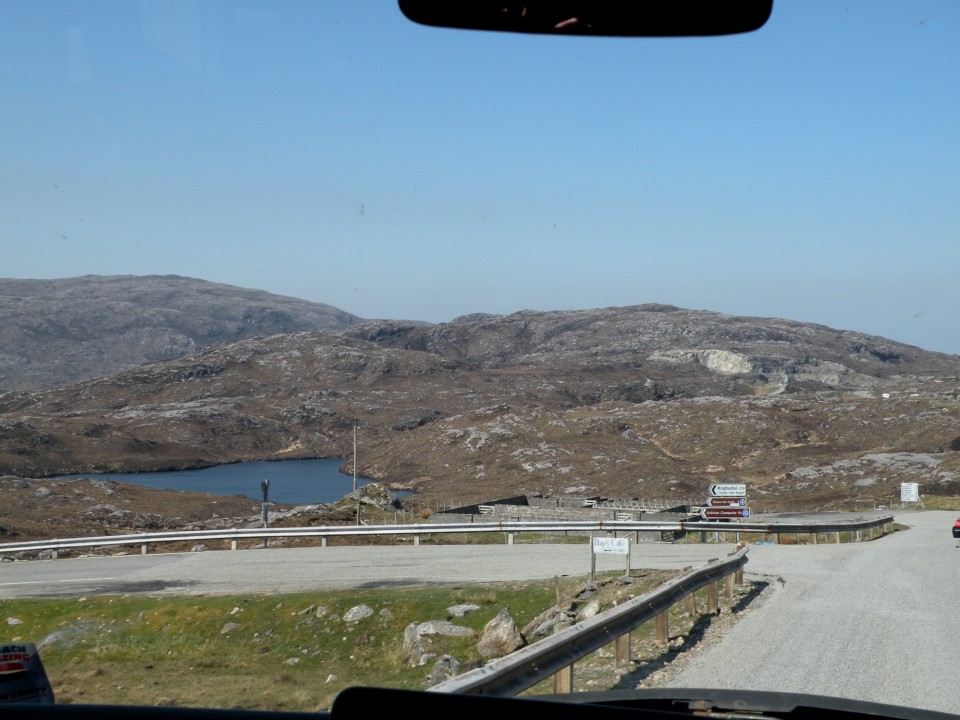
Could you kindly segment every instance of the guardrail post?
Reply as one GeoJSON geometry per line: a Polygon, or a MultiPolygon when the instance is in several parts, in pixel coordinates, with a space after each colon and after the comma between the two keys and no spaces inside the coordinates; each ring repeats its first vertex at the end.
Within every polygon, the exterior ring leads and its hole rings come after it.
{"type": "Polygon", "coordinates": [[[59,557],[59,550],[54,548],[51,552],[51,559],[58,559],[59,557]]]}
{"type": "Polygon", "coordinates": [[[734,593],[734,575],[728,575],[724,578],[725,592],[725,596],[728,603],[732,608],[733,597],[734,593]]]}
{"type": "Polygon", "coordinates": [[[147,555],[148,553],[148,545],[145,543],[141,545],[141,554],[143,555],[147,555]]]}
{"type": "Polygon", "coordinates": [[[669,642],[669,637],[668,611],[665,610],[657,615],[655,621],[656,637],[656,641],[658,644],[665,645],[669,642]]]}
{"type": "Polygon", "coordinates": [[[812,544],[817,545],[818,543],[818,536],[817,532],[814,532],[810,535],[812,535],[812,544]]]}
{"type": "Polygon", "coordinates": [[[514,543],[514,537],[515,533],[509,532],[505,535],[507,535],[507,544],[509,545],[513,545],[514,543]]]}
{"type": "Polygon", "coordinates": [[[573,665],[571,664],[554,674],[554,694],[560,694],[573,693],[573,665]]]}
{"type": "Polygon", "coordinates": [[[615,643],[615,660],[617,664],[629,662],[631,658],[631,637],[629,631],[617,637],[615,643]]]}
{"type": "Polygon", "coordinates": [[[231,539],[231,550],[235,551],[236,549],[237,551],[237,540],[238,539],[235,538],[231,539]]]}
{"type": "Polygon", "coordinates": [[[834,540],[835,544],[840,544],[841,540],[841,535],[840,531],[836,531],[835,533],[834,531],[834,540]]]}
{"type": "Polygon", "coordinates": [[[684,597],[684,606],[687,614],[691,616],[695,616],[697,611],[696,608],[696,599],[695,592],[691,592],[684,597]]]}
{"type": "Polygon", "coordinates": [[[718,581],[716,582],[711,582],[708,586],[708,612],[711,614],[718,614],[719,607],[718,596],[718,581]]]}
{"type": "Polygon", "coordinates": [[[422,537],[418,534],[414,536],[414,545],[416,546],[420,546],[421,542],[420,543],[421,538],[422,537]]]}
{"type": "Polygon", "coordinates": [[[327,547],[327,536],[321,536],[321,547],[327,547]]]}

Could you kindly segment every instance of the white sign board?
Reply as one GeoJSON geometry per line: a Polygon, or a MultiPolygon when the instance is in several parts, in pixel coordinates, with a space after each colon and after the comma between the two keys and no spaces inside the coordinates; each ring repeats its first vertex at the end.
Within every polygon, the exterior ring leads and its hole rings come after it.
{"type": "Polygon", "coordinates": [[[901,502],[919,502],[919,483],[905,483],[901,483],[901,502]]]}
{"type": "Polygon", "coordinates": [[[625,555],[629,554],[629,538],[598,537],[593,537],[593,553],[607,553],[625,555]]]}
{"type": "Polygon", "coordinates": [[[715,497],[742,497],[746,496],[746,484],[722,484],[714,483],[709,486],[709,495],[715,497]]]}

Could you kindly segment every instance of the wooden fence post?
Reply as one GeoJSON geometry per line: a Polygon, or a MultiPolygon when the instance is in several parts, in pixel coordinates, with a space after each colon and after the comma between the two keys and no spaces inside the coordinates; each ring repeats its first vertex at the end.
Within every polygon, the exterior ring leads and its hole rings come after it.
{"type": "Polygon", "coordinates": [[[629,662],[631,658],[631,637],[629,631],[617,637],[615,643],[615,660],[617,664],[629,662]]]}
{"type": "Polygon", "coordinates": [[[666,645],[669,640],[668,611],[667,609],[656,616],[656,642],[662,645],[666,645]]]}
{"type": "Polygon", "coordinates": [[[574,669],[572,663],[554,674],[554,693],[559,694],[564,693],[569,693],[573,692],[573,681],[574,669]]]}

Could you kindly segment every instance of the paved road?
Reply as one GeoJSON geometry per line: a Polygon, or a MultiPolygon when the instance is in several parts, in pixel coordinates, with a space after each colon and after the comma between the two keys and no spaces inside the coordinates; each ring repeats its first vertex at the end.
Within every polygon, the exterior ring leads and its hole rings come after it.
{"type": "Polygon", "coordinates": [[[960,585],[960,543],[949,534],[954,514],[943,512],[898,513],[896,520],[912,528],[870,543],[808,546],[755,546],[750,549],[747,578],[770,581],[773,590],[768,600],[737,623],[722,642],[694,658],[686,670],[669,682],[672,687],[716,687],[820,694],[956,713],[960,711],[960,628],[955,591],[960,585]]]}
{"type": "MultiPolygon", "coordinates": [[[[509,581],[526,578],[549,578],[558,575],[590,575],[591,564],[589,545],[516,544],[510,545],[385,546],[270,549],[82,558],[0,564],[0,598],[137,593],[206,593],[287,592],[346,588],[509,581]]],[[[632,547],[631,568],[672,569],[702,565],[710,559],[722,557],[733,549],[733,545],[700,544],[668,545],[644,543],[632,547]]],[[[625,569],[625,556],[597,555],[597,571],[625,569]]]]}

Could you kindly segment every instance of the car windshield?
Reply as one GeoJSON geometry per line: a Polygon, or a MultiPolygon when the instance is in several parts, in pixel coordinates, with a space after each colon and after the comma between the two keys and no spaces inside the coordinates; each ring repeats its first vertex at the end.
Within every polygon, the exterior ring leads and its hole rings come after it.
{"type": "Polygon", "coordinates": [[[5,0],[0,28],[0,258],[0,612],[0,701],[21,691],[20,646],[35,643],[58,702],[326,711],[341,690],[358,684],[424,690],[533,645],[746,547],[745,574],[715,608],[709,587],[634,630],[629,650],[611,640],[587,654],[566,681],[542,678],[525,695],[692,687],[803,693],[955,713],[960,639],[949,603],[960,539],[960,169],[960,5],[953,0],[777,0],[767,23],[753,32],[709,37],[598,37],[437,28],[410,21],[396,2],[323,0],[5,0]],[[110,545],[55,540],[149,533],[167,536],[110,545]],[[489,649],[498,631],[517,641],[489,649]]]}

